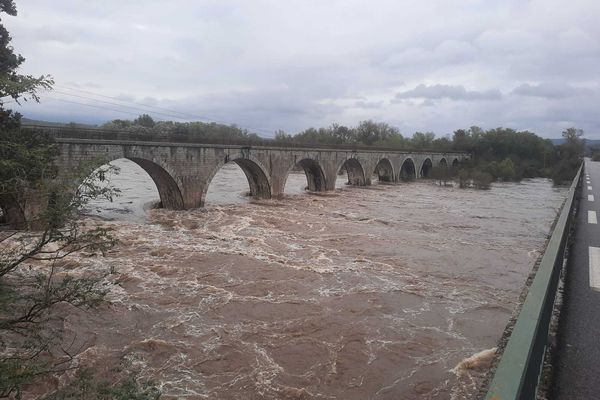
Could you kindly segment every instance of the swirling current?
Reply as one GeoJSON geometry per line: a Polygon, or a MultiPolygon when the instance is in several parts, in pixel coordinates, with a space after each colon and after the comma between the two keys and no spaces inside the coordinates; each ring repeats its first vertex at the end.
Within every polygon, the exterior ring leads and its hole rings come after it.
{"type": "Polygon", "coordinates": [[[212,183],[203,209],[181,211],[146,208],[158,195],[150,178],[130,162],[120,160],[121,174],[113,178],[123,193],[114,203],[92,203],[89,218],[114,228],[119,244],[104,257],[80,257],[69,261],[74,271],[111,271],[106,278],[111,284],[106,305],[91,311],[68,309],[63,329],[65,342],[82,343],[76,361],[109,375],[108,367],[124,359],[159,384],[165,399],[454,399],[471,398],[477,389],[493,355],[493,350],[516,306],[526,278],[540,252],[566,192],[543,179],[496,184],[487,192],[439,186],[430,181],[357,187],[345,186],[340,177],[336,191],[319,195],[305,192],[306,180],[302,173],[290,175],[283,200],[252,200],[245,195],[246,178],[236,166],[223,168],[212,183]]]}

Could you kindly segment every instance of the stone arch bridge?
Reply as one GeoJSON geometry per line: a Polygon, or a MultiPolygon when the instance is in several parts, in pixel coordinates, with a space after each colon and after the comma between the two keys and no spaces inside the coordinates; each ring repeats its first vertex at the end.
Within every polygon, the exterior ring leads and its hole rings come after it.
{"type": "MultiPolygon", "coordinates": [[[[373,177],[386,182],[396,182],[400,180],[426,178],[433,166],[451,166],[471,157],[466,153],[412,152],[408,151],[338,148],[281,147],[274,144],[254,146],[195,143],[171,141],[150,141],[130,140],[126,137],[112,138],[71,136],[63,132],[55,137],[59,151],[55,161],[60,177],[61,171],[69,171],[85,163],[95,162],[99,166],[120,158],[126,158],[136,163],[150,175],[157,187],[163,207],[173,209],[188,209],[202,207],[211,180],[225,163],[234,162],[242,169],[248,180],[251,195],[257,198],[282,198],[287,177],[293,169],[302,168],[306,175],[308,189],[314,192],[334,190],[339,171],[346,169],[349,184],[362,186],[371,184],[373,177]]],[[[8,220],[23,219],[28,220],[29,211],[24,207],[20,207],[21,216],[10,214],[18,211],[18,205],[3,201],[2,207],[8,220]]]]}

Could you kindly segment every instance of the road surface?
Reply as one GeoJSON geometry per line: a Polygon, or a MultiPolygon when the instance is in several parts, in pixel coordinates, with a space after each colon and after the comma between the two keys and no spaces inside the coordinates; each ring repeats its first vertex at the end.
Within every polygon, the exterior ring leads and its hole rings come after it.
{"type": "Polygon", "coordinates": [[[600,214],[600,162],[593,162],[586,160],[585,173],[575,228],[575,242],[571,249],[567,266],[564,301],[559,324],[559,331],[555,373],[551,398],[558,400],[571,399],[600,399],[600,226],[597,221],[600,214]]]}

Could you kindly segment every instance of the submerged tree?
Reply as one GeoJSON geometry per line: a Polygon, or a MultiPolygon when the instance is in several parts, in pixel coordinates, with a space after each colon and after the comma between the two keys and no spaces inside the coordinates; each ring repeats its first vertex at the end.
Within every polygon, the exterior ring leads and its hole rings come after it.
{"type": "Polygon", "coordinates": [[[453,170],[446,166],[436,166],[431,169],[430,176],[433,180],[437,181],[440,186],[448,186],[450,181],[452,177],[453,170]]]}

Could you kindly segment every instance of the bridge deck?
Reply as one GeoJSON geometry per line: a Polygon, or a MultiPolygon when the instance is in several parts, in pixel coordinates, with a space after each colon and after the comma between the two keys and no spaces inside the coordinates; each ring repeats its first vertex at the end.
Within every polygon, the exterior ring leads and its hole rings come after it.
{"type": "Polygon", "coordinates": [[[585,171],[590,180],[584,180],[579,208],[576,221],[575,240],[569,256],[565,286],[564,302],[559,323],[559,335],[553,388],[552,393],[553,399],[596,399],[600,397],[600,392],[597,386],[600,374],[600,280],[595,280],[594,276],[600,277],[600,226],[597,221],[596,213],[600,213],[600,164],[586,160],[585,171]]]}
{"type": "Polygon", "coordinates": [[[49,134],[60,142],[107,142],[127,144],[138,144],[170,146],[187,146],[236,148],[243,147],[304,150],[350,151],[423,154],[440,153],[446,154],[465,155],[465,151],[448,149],[416,149],[381,147],[356,143],[305,143],[290,141],[279,141],[269,138],[225,138],[221,139],[213,137],[208,138],[200,136],[167,132],[161,134],[154,132],[142,131],[110,130],[99,128],[73,128],[57,126],[35,125],[23,125],[20,129],[49,134]]]}

